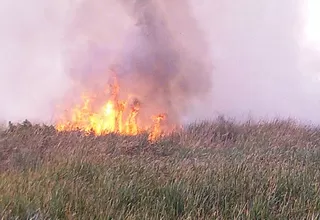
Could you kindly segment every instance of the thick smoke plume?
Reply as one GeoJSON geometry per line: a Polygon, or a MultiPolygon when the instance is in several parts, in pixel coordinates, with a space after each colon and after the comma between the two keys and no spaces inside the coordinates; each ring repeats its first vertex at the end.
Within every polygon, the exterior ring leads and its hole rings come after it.
{"type": "MultiPolygon", "coordinates": [[[[77,27],[81,30],[71,37],[71,41],[79,34],[89,36],[92,52],[96,53],[94,59],[87,49],[80,53],[76,52],[71,64],[73,68],[72,77],[87,89],[94,89],[96,94],[104,91],[111,75],[108,67],[117,74],[120,85],[120,96],[124,99],[132,98],[141,101],[141,112],[139,116],[142,122],[150,121],[153,114],[166,113],[168,122],[179,124],[182,117],[193,104],[194,100],[200,99],[204,100],[210,93],[212,75],[208,50],[208,46],[187,1],[177,0],[169,2],[145,0],[141,1],[124,0],[117,6],[122,10],[122,15],[128,19],[128,31],[124,30],[123,34],[126,35],[126,39],[113,52],[108,49],[109,42],[102,39],[91,38],[92,33],[96,37],[96,31],[89,26],[94,26],[96,21],[83,21],[89,18],[81,15],[90,13],[89,2],[84,2],[83,8],[78,13],[71,30],[77,27]],[[87,69],[81,65],[88,65],[87,69]],[[107,56],[108,52],[113,59],[107,56]],[[96,66],[102,67],[99,71],[96,66]],[[96,51],[100,49],[100,54],[96,51]],[[89,25],[84,27],[83,24],[89,25]]],[[[103,29],[111,35],[113,32],[113,28],[103,25],[104,21],[108,22],[106,18],[97,29],[103,29]]],[[[101,10],[108,8],[101,3],[101,10]]],[[[120,13],[118,19],[122,19],[120,13]]]]}
{"type": "MultiPolygon", "coordinates": [[[[212,70],[210,64],[211,60],[208,51],[208,45],[195,19],[188,2],[180,0],[170,1],[136,1],[133,5],[131,15],[136,22],[138,39],[135,43],[133,50],[129,53],[130,57],[125,57],[125,63],[129,62],[129,67],[123,77],[125,82],[130,82],[125,87],[133,89],[133,93],[139,96],[151,114],[158,111],[167,113],[170,120],[176,122],[180,119],[181,115],[186,114],[188,109],[192,108],[193,101],[207,98],[211,89],[212,70]]],[[[123,1],[126,6],[131,1],[123,1]]]]}

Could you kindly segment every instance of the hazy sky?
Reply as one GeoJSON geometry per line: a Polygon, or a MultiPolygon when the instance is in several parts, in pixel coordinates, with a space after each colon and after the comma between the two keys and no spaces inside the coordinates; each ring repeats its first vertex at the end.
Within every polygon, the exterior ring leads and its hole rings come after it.
{"type": "MultiPolygon", "coordinates": [[[[204,30],[212,55],[214,88],[210,100],[192,109],[189,117],[193,119],[211,117],[217,114],[225,114],[232,117],[243,118],[249,115],[257,117],[272,116],[293,117],[320,123],[320,84],[320,56],[318,51],[320,47],[320,27],[320,19],[317,15],[320,7],[316,0],[308,0],[312,6],[308,8],[307,0],[205,0],[191,0],[196,17],[204,30]]],[[[99,0],[89,1],[83,6],[79,6],[82,1],[16,0],[0,0],[1,29],[0,40],[0,118],[7,120],[18,120],[28,118],[48,121],[53,117],[55,100],[62,96],[70,84],[66,65],[69,61],[69,55],[64,48],[73,47],[83,50],[91,43],[108,42],[110,51],[119,49],[124,43],[132,23],[122,8],[115,0],[103,1],[99,0]],[[74,13],[83,13],[88,12],[86,22],[78,24],[92,33],[90,39],[79,32],[74,40],[68,29],[74,13]],[[88,10],[81,10],[84,6],[88,10]]]]}
{"type": "MultiPolygon", "coordinates": [[[[318,52],[306,47],[314,45],[306,45],[305,24],[307,22],[303,16],[305,12],[305,1],[284,0],[280,1],[276,0],[263,1],[243,0],[235,4],[235,0],[226,0],[224,1],[204,1],[202,6],[195,3],[200,19],[208,33],[214,59],[215,71],[213,72],[215,85],[213,92],[213,108],[217,112],[238,117],[250,114],[254,116],[290,116],[308,120],[319,121],[319,85],[316,81],[316,66],[311,66],[320,60],[315,61],[318,52]],[[211,23],[205,21],[211,19],[211,23]]],[[[312,18],[314,24],[316,18],[312,18]]]]}

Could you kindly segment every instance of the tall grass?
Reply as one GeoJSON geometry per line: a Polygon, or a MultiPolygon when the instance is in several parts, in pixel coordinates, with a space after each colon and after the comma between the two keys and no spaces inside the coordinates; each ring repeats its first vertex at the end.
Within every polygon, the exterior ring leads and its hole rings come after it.
{"type": "Polygon", "coordinates": [[[320,218],[320,130],[315,127],[302,126],[289,121],[280,121],[237,124],[220,119],[214,122],[205,122],[191,125],[183,130],[161,139],[154,143],[148,142],[145,134],[134,137],[112,134],[100,137],[86,136],[79,132],[58,133],[53,127],[47,126],[33,125],[28,122],[18,125],[13,125],[0,132],[0,216],[4,219],[316,219],[320,218]]]}

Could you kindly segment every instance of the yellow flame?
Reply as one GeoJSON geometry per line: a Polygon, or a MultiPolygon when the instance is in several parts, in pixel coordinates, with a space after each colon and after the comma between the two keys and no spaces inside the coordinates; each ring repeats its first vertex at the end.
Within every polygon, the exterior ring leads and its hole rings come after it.
{"type": "Polygon", "coordinates": [[[94,111],[91,105],[93,101],[90,96],[82,95],[82,105],[76,106],[71,111],[71,117],[68,119],[61,119],[56,126],[57,131],[67,131],[79,129],[86,132],[94,132],[97,136],[114,132],[129,135],[136,135],[144,131],[152,129],[149,135],[149,140],[153,141],[161,135],[161,123],[165,118],[163,114],[153,116],[153,125],[149,129],[147,128],[143,129],[138,126],[138,116],[140,109],[140,103],[136,100],[128,107],[130,107],[128,115],[125,120],[123,114],[127,106],[127,102],[118,99],[119,87],[116,77],[114,80],[114,84],[110,86],[111,97],[98,111],[94,111]]]}

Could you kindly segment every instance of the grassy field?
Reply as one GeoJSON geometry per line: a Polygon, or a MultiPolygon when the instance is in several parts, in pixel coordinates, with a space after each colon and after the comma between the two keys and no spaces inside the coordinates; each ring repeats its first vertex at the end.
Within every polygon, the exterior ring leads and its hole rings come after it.
{"type": "Polygon", "coordinates": [[[149,143],[145,134],[133,138],[113,134],[100,137],[86,136],[78,132],[57,133],[53,127],[33,125],[27,122],[20,125],[11,125],[8,129],[0,131],[0,216],[4,219],[318,219],[320,215],[320,129],[310,127],[300,126],[288,121],[277,121],[265,123],[252,123],[236,124],[221,119],[214,122],[207,122],[191,125],[183,131],[177,132],[154,143],[149,143]]]}

